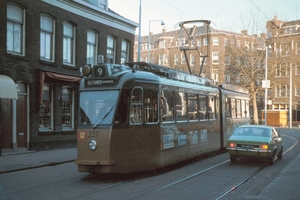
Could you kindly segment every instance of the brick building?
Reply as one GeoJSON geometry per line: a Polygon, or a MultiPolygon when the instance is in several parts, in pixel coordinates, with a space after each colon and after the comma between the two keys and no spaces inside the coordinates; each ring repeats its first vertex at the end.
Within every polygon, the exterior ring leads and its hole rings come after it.
{"type": "Polygon", "coordinates": [[[275,124],[284,126],[287,124],[278,124],[277,122],[280,117],[278,113],[287,113],[288,119],[286,120],[290,126],[290,123],[299,124],[300,122],[300,47],[300,20],[288,21],[279,20],[276,16],[272,20],[266,21],[267,37],[266,44],[268,47],[268,72],[275,75],[270,78],[271,87],[268,93],[268,112],[275,114],[271,115],[270,113],[268,124],[275,124]],[[292,119],[289,121],[290,116],[292,119]]]}
{"type": "Polygon", "coordinates": [[[122,63],[133,59],[134,34],[138,24],[119,15],[108,8],[108,0],[95,1],[79,0],[1,0],[0,5],[0,54],[0,74],[13,80],[17,88],[17,99],[0,99],[0,149],[13,149],[22,148],[39,150],[66,147],[76,144],[76,134],[78,106],[77,99],[77,91],[80,79],[80,67],[86,64],[96,64],[98,55],[103,55],[106,62],[115,63],[122,63]]]}

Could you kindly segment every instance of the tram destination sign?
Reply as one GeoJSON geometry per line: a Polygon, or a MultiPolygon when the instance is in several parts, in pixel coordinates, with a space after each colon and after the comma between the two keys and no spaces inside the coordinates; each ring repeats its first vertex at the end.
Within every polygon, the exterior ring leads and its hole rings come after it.
{"type": "Polygon", "coordinates": [[[101,86],[106,85],[108,86],[115,85],[115,80],[113,79],[107,79],[103,80],[87,80],[86,83],[87,86],[101,86]]]}

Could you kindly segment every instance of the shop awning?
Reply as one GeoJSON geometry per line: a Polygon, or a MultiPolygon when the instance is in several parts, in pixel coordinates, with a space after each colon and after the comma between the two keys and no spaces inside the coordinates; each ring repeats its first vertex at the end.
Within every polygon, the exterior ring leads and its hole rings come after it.
{"type": "Polygon", "coordinates": [[[18,97],[17,88],[15,82],[9,77],[4,75],[0,75],[0,98],[9,99],[17,99],[18,97]]]}

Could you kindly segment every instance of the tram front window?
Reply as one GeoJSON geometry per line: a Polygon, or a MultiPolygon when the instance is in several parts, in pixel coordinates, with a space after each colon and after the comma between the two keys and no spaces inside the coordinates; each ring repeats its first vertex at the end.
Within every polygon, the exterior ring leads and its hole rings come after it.
{"type": "Polygon", "coordinates": [[[95,127],[102,124],[112,124],[117,101],[119,93],[119,91],[88,91],[86,92],[81,92],[80,95],[80,125],[93,125],[95,129],[95,127]]]}

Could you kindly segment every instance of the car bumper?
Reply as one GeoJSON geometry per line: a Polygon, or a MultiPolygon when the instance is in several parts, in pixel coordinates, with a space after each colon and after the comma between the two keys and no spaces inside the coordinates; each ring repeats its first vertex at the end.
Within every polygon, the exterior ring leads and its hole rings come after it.
{"type": "Polygon", "coordinates": [[[243,156],[250,157],[268,157],[272,156],[272,154],[271,150],[254,149],[237,149],[227,148],[228,151],[230,155],[240,157],[245,157],[243,156]]]}

